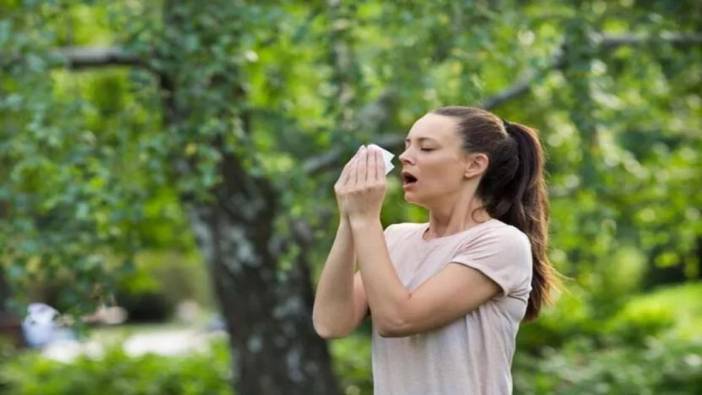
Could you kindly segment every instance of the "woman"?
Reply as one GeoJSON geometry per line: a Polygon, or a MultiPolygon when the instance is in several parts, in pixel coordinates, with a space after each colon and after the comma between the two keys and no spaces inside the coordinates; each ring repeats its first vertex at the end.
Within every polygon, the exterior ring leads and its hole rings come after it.
{"type": "Polygon", "coordinates": [[[405,150],[400,156],[405,200],[429,210],[429,223],[397,223],[382,230],[380,213],[386,188],[382,157],[375,147],[360,149],[344,168],[335,188],[341,219],[336,237],[318,284],[313,315],[315,329],[324,339],[346,336],[360,324],[370,308],[373,326],[372,351],[374,390],[375,395],[484,394],[510,394],[512,390],[511,365],[520,321],[536,319],[543,304],[549,303],[549,292],[555,285],[555,273],[547,259],[547,199],[543,175],[543,156],[536,132],[522,125],[507,122],[485,110],[468,107],[444,107],[426,114],[413,125],[405,141],[405,150]]]}

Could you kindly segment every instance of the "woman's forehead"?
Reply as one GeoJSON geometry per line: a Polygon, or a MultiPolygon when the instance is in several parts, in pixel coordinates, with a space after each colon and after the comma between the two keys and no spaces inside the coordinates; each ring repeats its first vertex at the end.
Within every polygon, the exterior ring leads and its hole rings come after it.
{"type": "Polygon", "coordinates": [[[458,137],[455,132],[456,124],[456,120],[451,117],[430,113],[425,115],[416,121],[408,133],[406,141],[409,140],[434,140],[439,142],[452,140],[458,137]]]}

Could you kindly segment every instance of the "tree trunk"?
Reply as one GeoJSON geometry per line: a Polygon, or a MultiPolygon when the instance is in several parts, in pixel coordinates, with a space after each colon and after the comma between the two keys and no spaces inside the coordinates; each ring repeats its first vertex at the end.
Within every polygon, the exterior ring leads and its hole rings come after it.
{"type": "MultiPolygon", "coordinates": [[[[305,256],[305,244],[310,240],[303,237],[287,241],[300,247],[302,251],[290,269],[282,270],[278,264],[285,251],[274,238],[274,222],[281,213],[279,199],[280,194],[264,176],[258,176],[244,166],[246,158],[227,147],[223,134],[202,134],[197,137],[197,144],[206,144],[220,153],[217,172],[221,181],[208,190],[209,198],[205,200],[182,193],[181,202],[186,209],[199,247],[208,266],[217,300],[229,335],[233,373],[233,384],[237,394],[244,395],[291,394],[319,395],[340,394],[332,369],[326,342],[314,333],[311,316],[313,301],[312,286],[305,256]]],[[[164,123],[177,133],[197,133],[197,129],[207,118],[218,117],[227,126],[233,116],[241,119],[243,134],[240,141],[250,138],[252,130],[248,115],[232,107],[242,108],[247,99],[237,64],[226,64],[219,73],[198,80],[199,75],[193,75],[189,57],[180,58],[181,37],[199,36],[200,46],[208,46],[224,33],[237,38],[247,32],[210,32],[207,26],[195,22],[208,18],[218,20],[214,12],[234,18],[240,13],[225,12],[209,3],[184,3],[167,0],[164,4],[164,25],[170,33],[165,36],[166,44],[161,53],[170,66],[159,71],[164,123]],[[207,86],[208,93],[222,99],[206,108],[187,93],[193,90],[198,91],[207,86]],[[206,110],[206,119],[201,113],[206,110]]],[[[191,163],[182,155],[174,154],[172,165],[178,177],[197,177],[197,163],[191,163]]],[[[237,27],[237,21],[224,18],[218,22],[237,27]]],[[[234,7],[238,6],[223,2],[221,6],[234,7]]]]}
{"type": "MultiPolygon", "coordinates": [[[[271,242],[273,223],[277,214],[277,194],[265,179],[255,179],[244,172],[235,158],[226,155],[221,168],[224,181],[215,194],[219,198],[214,204],[193,206],[189,211],[199,245],[209,266],[212,280],[230,338],[235,387],[238,394],[339,394],[325,342],[315,334],[312,324],[311,313],[313,298],[310,275],[302,252],[290,270],[279,269],[277,264],[281,251],[277,251],[271,242]],[[230,202],[237,202],[233,208],[230,202]]],[[[299,238],[297,244],[305,244],[307,240],[299,238]]]]}

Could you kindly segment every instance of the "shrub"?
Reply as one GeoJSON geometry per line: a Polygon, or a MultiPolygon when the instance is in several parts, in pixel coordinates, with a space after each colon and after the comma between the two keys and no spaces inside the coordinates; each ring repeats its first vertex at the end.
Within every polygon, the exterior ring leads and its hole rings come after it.
{"type": "Polygon", "coordinates": [[[675,326],[675,318],[672,311],[667,306],[659,304],[647,304],[634,307],[627,306],[605,324],[603,330],[605,334],[615,337],[634,346],[639,346],[646,341],[647,338],[659,335],[675,326]]]}
{"type": "Polygon", "coordinates": [[[702,338],[699,331],[702,321],[702,283],[691,283],[661,289],[633,297],[604,322],[600,323],[588,314],[584,314],[580,304],[563,304],[550,311],[532,325],[527,325],[519,332],[520,344],[515,355],[513,370],[516,394],[702,394],[702,338]],[[539,330],[547,327],[546,335],[539,330]],[[568,314],[571,307],[575,314],[568,314]]]}
{"type": "Polygon", "coordinates": [[[372,394],[371,349],[371,338],[362,334],[356,334],[345,338],[334,340],[330,342],[330,349],[333,359],[333,367],[339,381],[339,385],[343,393],[350,395],[372,394]]]}
{"type": "Polygon", "coordinates": [[[185,356],[161,356],[150,354],[137,357],[131,357],[124,353],[120,347],[109,347],[101,357],[80,356],[68,364],[47,359],[35,352],[25,353],[0,366],[0,394],[15,395],[148,395],[220,395],[231,394],[227,346],[223,344],[214,344],[209,352],[192,354],[185,356]]]}
{"type": "Polygon", "coordinates": [[[668,395],[699,394],[702,389],[702,341],[683,341],[670,337],[664,338],[648,338],[643,347],[632,347],[628,345],[611,346],[597,349],[593,342],[583,339],[576,339],[559,349],[548,348],[540,355],[519,352],[515,353],[514,374],[515,394],[566,394],[570,395],[587,394],[607,394],[668,395]]]}

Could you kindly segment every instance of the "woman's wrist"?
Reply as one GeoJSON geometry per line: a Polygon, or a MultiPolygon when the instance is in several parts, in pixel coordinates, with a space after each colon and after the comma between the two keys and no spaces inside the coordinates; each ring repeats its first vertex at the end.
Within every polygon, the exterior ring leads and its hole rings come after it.
{"type": "Polygon", "coordinates": [[[352,218],[349,218],[348,222],[349,226],[352,230],[360,231],[362,232],[369,228],[373,227],[377,224],[380,224],[380,218],[361,216],[356,216],[352,218]]]}

